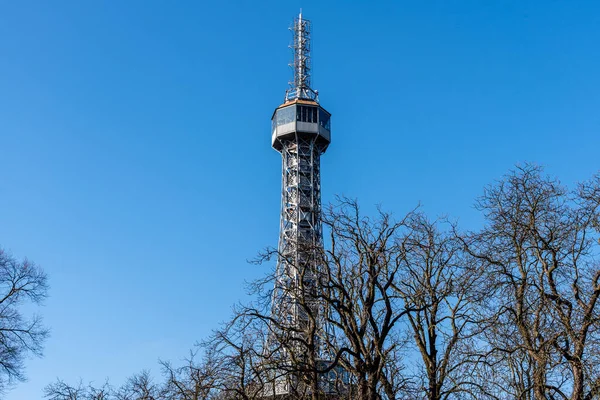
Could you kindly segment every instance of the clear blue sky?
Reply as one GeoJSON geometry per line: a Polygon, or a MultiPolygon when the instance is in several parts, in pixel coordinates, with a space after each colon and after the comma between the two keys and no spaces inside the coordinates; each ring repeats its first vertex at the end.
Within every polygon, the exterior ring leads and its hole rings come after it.
{"type": "Polygon", "coordinates": [[[52,330],[43,358],[27,360],[27,381],[8,394],[9,400],[41,398],[41,388],[59,376],[69,382],[111,379],[116,383],[144,368],[158,372],[157,359],[181,360],[195,342],[228,317],[232,303],[244,299],[244,283],[268,269],[246,264],[261,248],[278,243],[280,157],[270,146],[270,114],[282,100],[289,76],[289,24],[301,6],[313,25],[313,81],[323,104],[332,114],[332,144],[322,160],[324,203],[341,193],[356,198],[369,210],[376,203],[399,214],[421,203],[430,215],[447,214],[472,227],[480,220],[472,204],[484,187],[520,161],[537,161],[568,184],[590,177],[600,166],[600,4],[596,1],[487,1],[349,2],[297,1],[179,2],[131,1],[3,1],[0,10],[0,245],[18,257],[26,256],[42,265],[50,277],[51,295],[41,311],[52,330]]]}

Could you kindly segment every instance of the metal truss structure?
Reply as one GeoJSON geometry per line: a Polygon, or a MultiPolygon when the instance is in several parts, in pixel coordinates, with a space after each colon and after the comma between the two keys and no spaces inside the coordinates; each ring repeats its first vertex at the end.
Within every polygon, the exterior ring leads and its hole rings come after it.
{"type": "MultiPolygon", "coordinates": [[[[323,305],[319,299],[322,249],[323,245],[321,214],[320,158],[330,144],[330,114],[319,105],[317,92],[311,88],[310,59],[310,22],[299,15],[291,28],[294,36],[292,48],[294,52],[292,66],[294,76],[286,93],[285,102],[275,110],[272,120],[272,147],[282,154],[282,185],[280,231],[277,268],[272,299],[272,320],[278,322],[272,328],[272,340],[277,341],[287,334],[290,343],[301,341],[296,339],[310,339],[306,336],[310,330],[316,349],[316,357],[321,366],[330,362],[323,345],[325,336],[328,332],[323,305]]],[[[283,363],[295,352],[302,353],[302,349],[285,344],[278,355],[283,363]]],[[[277,383],[274,391],[278,396],[289,393],[288,383],[277,383]]],[[[268,347],[275,348],[282,343],[273,343],[268,347]]]]}
{"type": "Polygon", "coordinates": [[[294,71],[293,80],[289,82],[289,88],[286,92],[285,100],[288,101],[295,99],[306,99],[318,101],[318,92],[311,89],[311,53],[310,42],[311,24],[309,20],[302,18],[301,12],[290,28],[293,33],[293,41],[290,47],[293,51],[293,60],[289,65],[294,71]]]}
{"type": "Polygon", "coordinates": [[[324,145],[315,138],[297,134],[290,138],[282,141],[282,198],[279,245],[278,249],[279,257],[277,266],[275,286],[272,299],[273,315],[278,318],[291,329],[300,331],[309,323],[308,318],[318,318],[320,314],[319,305],[315,298],[318,290],[319,272],[319,249],[322,245],[322,230],[320,218],[321,191],[320,186],[320,156],[324,150],[324,145]]]}

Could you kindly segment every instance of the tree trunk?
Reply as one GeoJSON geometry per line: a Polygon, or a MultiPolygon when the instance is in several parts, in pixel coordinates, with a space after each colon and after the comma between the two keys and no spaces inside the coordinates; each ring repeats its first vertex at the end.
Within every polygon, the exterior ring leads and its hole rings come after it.
{"type": "Polygon", "coordinates": [[[430,374],[429,379],[429,384],[428,397],[427,395],[428,400],[440,400],[440,389],[435,376],[436,375],[432,376],[430,374]]]}
{"type": "Polygon", "coordinates": [[[572,364],[573,382],[573,389],[571,397],[571,400],[584,400],[584,375],[582,366],[578,363],[575,364],[572,364]]]}
{"type": "Polygon", "coordinates": [[[546,400],[546,379],[545,370],[543,367],[536,363],[533,374],[534,382],[533,381],[534,396],[535,400],[546,400]]]}
{"type": "Polygon", "coordinates": [[[378,379],[376,379],[375,374],[371,374],[369,375],[368,384],[368,395],[367,399],[370,400],[377,400],[378,398],[378,390],[377,392],[378,379]]]}

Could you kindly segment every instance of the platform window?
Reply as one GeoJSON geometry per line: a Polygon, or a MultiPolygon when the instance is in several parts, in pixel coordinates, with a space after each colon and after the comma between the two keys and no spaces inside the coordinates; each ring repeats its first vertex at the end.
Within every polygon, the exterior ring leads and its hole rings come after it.
{"type": "Polygon", "coordinates": [[[298,106],[297,117],[297,121],[302,122],[316,123],[317,121],[317,110],[315,107],[305,106],[298,106]]]}
{"type": "Polygon", "coordinates": [[[321,126],[327,130],[330,131],[330,115],[328,114],[324,111],[320,109],[319,112],[319,122],[320,126],[321,126]]]}
{"type": "Polygon", "coordinates": [[[281,109],[277,111],[277,117],[276,115],[277,122],[277,126],[283,125],[294,121],[296,116],[295,117],[296,112],[295,107],[287,107],[281,109]]]}

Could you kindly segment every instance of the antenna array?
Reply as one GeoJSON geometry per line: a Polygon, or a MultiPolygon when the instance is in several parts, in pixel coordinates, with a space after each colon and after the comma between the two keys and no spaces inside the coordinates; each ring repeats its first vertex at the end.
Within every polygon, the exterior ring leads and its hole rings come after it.
{"type": "Polygon", "coordinates": [[[311,100],[318,101],[318,92],[311,88],[311,56],[310,41],[311,25],[310,21],[302,18],[302,12],[298,17],[294,19],[294,22],[290,29],[293,33],[293,43],[289,46],[293,51],[293,60],[290,66],[293,70],[293,79],[289,84],[289,88],[286,92],[285,100],[288,101],[299,99],[311,100]]]}

